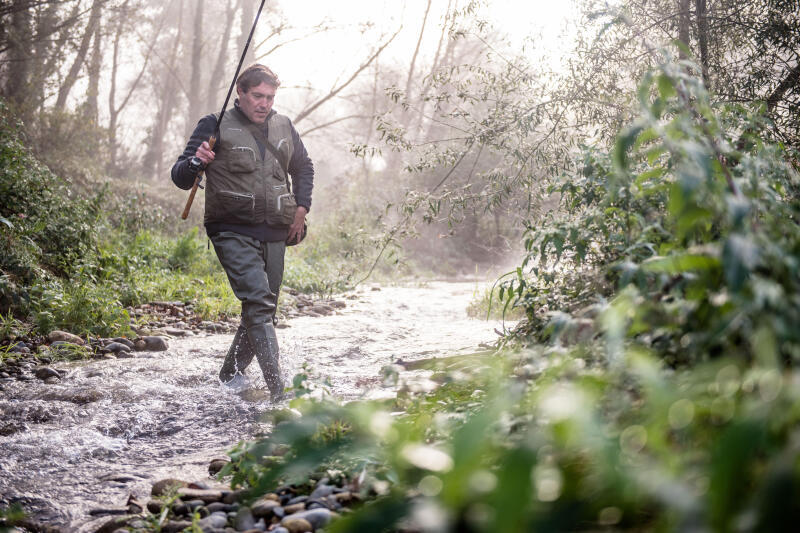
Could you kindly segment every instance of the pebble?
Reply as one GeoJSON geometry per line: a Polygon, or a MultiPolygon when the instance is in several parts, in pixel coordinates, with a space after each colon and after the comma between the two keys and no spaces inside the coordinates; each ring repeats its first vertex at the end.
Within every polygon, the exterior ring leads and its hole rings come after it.
{"type": "Polygon", "coordinates": [[[307,533],[313,531],[313,527],[310,522],[303,518],[290,516],[281,520],[281,525],[289,531],[289,533],[307,533]]]}
{"type": "Polygon", "coordinates": [[[243,531],[250,530],[255,528],[255,521],[252,511],[247,507],[241,507],[238,511],[234,520],[234,527],[239,531],[243,531]]]}
{"type": "Polygon", "coordinates": [[[168,348],[168,344],[165,338],[157,336],[145,336],[140,339],[144,342],[144,351],[166,351],[168,348]]]}
{"type": "Polygon", "coordinates": [[[273,511],[276,507],[280,507],[279,503],[273,500],[266,499],[262,499],[255,502],[251,507],[252,514],[256,517],[260,517],[269,518],[273,516],[273,511]]]}
{"type": "Polygon", "coordinates": [[[171,520],[163,524],[160,531],[164,533],[177,533],[187,528],[192,528],[192,522],[183,520],[178,521],[176,520],[171,520]]]}
{"type": "Polygon", "coordinates": [[[335,487],[330,485],[320,484],[314,490],[309,496],[308,498],[311,499],[323,498],[328,496],[334,493],[335,487]]]}
{"type": "Polygon", "coordinates": [[[74,344],[83,345],[85,344],[84,340],[78,336],[70,333],[59,330],[55,330],[50,332],[47,336],[48,342],[53,343],[58,341],[62,341],[74,344]]]}
{"type": "Polygon", "coordinates": [[[57,378],[61,377],[59,372],[47,366],[36,369],[35,374],[36,377],[41,380],[46,380],[52,377],[57,378]]]}
{"type": "Polygon", "coordinates": [[[320,509],[307,510],[288,516],[281,521],[281,525],[282,525],[291,531],[292,529],[288,524],[290,521],[299,520],[305,521],[310,524],[314,530],[324,527],[337,515],[326,508],[318,508],[320,509]]]}
{"type": "Polygon", "coordinates": [[[151,496],[159,496],[163,495],[168,492],[170,488],[177,487],[179,488],[188,486],[188,483],[184,481],[172,478],[168,478],[157,481],[153,485],[151,491],[151,496]]]}
{"type": "Polygon", "coordinates": [[[303,503],[310,498],[308,497],[310,496],[303,495],[292,498],[288,501],[286,505],[294,505],[299,503],[303,503]]]}
{"type": "Polygon", "coordinates": [[[291,504],[287,504],[284,508],[285,512],[289,515],[297,513],[305,509],[305,504],[301,502],[302,503],[291,504]]]}
{"type": "Polygon", "coordinates": [[[209,503],[222,500],[223,495],[222,495],[221,491],[216,490],[196,489],[183,487],[178,489],[178,495],[184,498],[201,500],[206,503],[209,503]]]}
{"type": "Polygon", "coordinates": [[[227,515],[223,512],[213,512],[208,516],[198,521],[198,526],[204,530],[211,529],[223,529],[227,524],[228,519],[227,515]]]}
{"type": "Polygon", "coordinates": [[[229,462],[228,460],[224,459],[213,459],[209,465],[209,475],[214,476],[224,468],[229,462]]]}
{"type": "Polygon", "coordinates": [[[115,353],[120,352],[130,352],[132,348],[124,344],[117,342],[110,342],[103,347],[108,350],[115,353]]]}
{"type": "Polygon", "coordinates": [[[111,339],[114,342],[121,343],[121,344],[125,345],[132,350],[134,349],[134,342],[129,339],[122,337],[119,337],[111,339]]]}

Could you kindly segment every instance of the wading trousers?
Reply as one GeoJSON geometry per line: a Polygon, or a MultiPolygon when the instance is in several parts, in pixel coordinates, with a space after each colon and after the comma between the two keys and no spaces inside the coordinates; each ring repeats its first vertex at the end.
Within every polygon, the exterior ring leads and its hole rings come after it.
{"type": "Polygon", "coordinates": [[[241,323],[220,371],[220,379],[227,383],[238,373],[243,373],[255,356],[274,400],[283,392],[283,382],[280,370],[277,338],[274,327],[274,321],[284,265],[285,242],[265,242],[233,232],[221,232],[210,238],[218,258],[225,271],[234,294],[242,303],[241,323]]]}

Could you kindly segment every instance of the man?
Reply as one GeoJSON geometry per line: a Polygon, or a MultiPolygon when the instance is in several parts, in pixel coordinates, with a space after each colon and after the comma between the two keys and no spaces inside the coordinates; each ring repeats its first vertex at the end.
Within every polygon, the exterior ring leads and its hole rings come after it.
{"type": "Polygon", "coordinates": [[[275,112],[272,108],[280,81],[270,69],[256,63],[243,71],[236,81],[237,98],[233,108],[226,110],[218,131],[214,132],[217,115],[208,115],[201,119],[171,172],[173,182],[182,189],[190,189],[199,170],[204,168],[207,179],[204,221],[206,230],[235,295],[242,303],[241,322],[218,377],[226,384],[242,374],[255,355],[274,402],[282,397],[283,385],[279,362],[279,350],[274,326],[279,291],[283,275],[285,247],[299,242],[304,237],[305,217],[310,208],[314,173],[313,165],[297,132],[288,118],[275,112]],[[217,137],[213,149],[207,141],[212,135],[217,137]]]}

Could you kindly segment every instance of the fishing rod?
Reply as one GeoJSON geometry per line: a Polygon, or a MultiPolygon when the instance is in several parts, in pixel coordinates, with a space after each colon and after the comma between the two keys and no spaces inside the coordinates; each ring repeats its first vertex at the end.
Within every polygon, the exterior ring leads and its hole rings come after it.
{"type": "MultiPolygon", "coordinates": [[[[211,150],[213,150],[222,120],[235,84],[246,55],[258,21],[266,0],[262,0],[258,10],[240,59],[221,111],[217,119],[213,135],[209,138],[208,143],[211,150]]],[[[188,199],[181,217],[184,220],[188,217],[194,198],[203,176],[203,162],[195,155],[190,160],[190,165],[200,169],[197,174],[188,199]]]]}

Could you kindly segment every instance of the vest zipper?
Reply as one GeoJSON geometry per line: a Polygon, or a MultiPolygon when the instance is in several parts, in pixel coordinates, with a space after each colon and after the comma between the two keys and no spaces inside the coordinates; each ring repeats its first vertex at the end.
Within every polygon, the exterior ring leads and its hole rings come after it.
{"type": "Polygon", "coordinates": [[[219,193],[221,195],[225,195],[231,198],[239,200],[249,200],[251,204],[251,208],[255,211],[255,195],[251,193],[243,193],[231,191],[224,190],[220,190],[219,193]]]}

